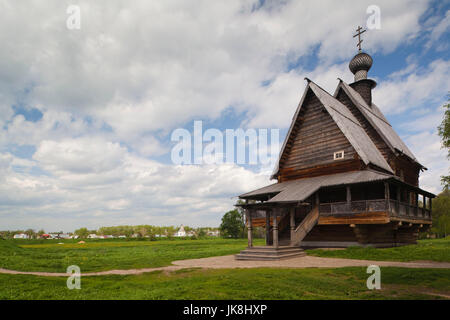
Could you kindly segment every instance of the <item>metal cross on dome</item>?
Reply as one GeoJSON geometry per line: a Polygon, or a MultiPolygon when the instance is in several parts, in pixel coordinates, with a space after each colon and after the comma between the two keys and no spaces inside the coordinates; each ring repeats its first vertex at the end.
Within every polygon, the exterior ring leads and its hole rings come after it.
{"type": "Polygon", "coordinates": [[[362,44],[363,40],[361,40],[361,34],[367,31],[368,30],[363,30],[361,26],[357,26],[359,27],[355,30],[358,32],[354,35],[352,36],[354,37],[358,36],[358,40],[357,47],[359,48],[359,52],[361,52],[361,42],[362,44]]]}

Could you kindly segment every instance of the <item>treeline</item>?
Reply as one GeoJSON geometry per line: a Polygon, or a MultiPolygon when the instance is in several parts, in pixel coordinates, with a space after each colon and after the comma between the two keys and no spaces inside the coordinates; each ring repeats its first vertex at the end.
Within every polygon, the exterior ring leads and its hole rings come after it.
{"type": "MultiPolygon", "coordinates": [[[[72,232],[64,234],[62,231],[56,232],[48,232],[53,235],[75,236],[78,238],[86,238],[91,237],[94,235],[99,237],[106,236],[111,236],[115,238],[122,237],[131,238],[167,238],[174,237],[177,232],[180,228],[173,226],[163,226],[143,225],[131,226],[126,225],[122,226],[101,227],[97,230],[90,230],[87,228],[80,228],[72,232]]],[[[205,227],[194,228],[187,226],[183,226],[185,232],[187,237],[199,238],[211,236],[218,236],[219,228],[205,227]]],[[[43,230],[36,231],[32,229],[26,230],[12,230],[0,231],[0,238],[7,239],[12,239],[17,234],[26,234],[31,239],[40,238],[47,233],[43,230]]]]}
{"type": "MultiPolygon", "coordinates": [[[[121,226],[103,227],[99,228],[97,232],[98,235],[104,235],[123,236],[130,237],[134,235],[135,237],[158,236],[172,236],[177,232],[178,228],[171,226],[162,226],[144,225],[130,226],[124,225],[126,226],[121,226]]],[[[192,229],[188,227],[184,227],[185,231],[189,231],[192,229]]]]}
{"type": "MultiPolygon", "coordinates": [[[[156,237],[173,237],[179,229],[178,227],[170,226],[163,226],[143,225],[131,226],[126,225],[122,226],[100,227],[94,234],[100,236],[110,236],[119,237],[121,236],[138,238],[143,237],[155,238],[156,237]]],[[[194,228],[187,226],[182,227],[188,236],[205,237],[219,229],[217,228],[204,227],[194,228]]],[[[94,232],[89,231],[85,228],[78,229],[73,233],[81,238],[86,237],[94,232]]]]}
{"type": "Polygon", "coordinates": [[[45,235],[45,231],[43,230],[36,231],[32,229],[29,229],[25,230],[8,230],[0,231],[0,238],[7,239],[11,239],[13,238],[15,234],[25,234],[31,239],[35,239],[41,237],[44,233],[45,235]]]}

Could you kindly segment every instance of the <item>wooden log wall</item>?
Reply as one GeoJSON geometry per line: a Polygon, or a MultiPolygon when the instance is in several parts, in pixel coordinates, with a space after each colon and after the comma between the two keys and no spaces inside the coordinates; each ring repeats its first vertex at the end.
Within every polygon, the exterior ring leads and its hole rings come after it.
{"type": "Polygon", "coordinates": [[[345,242],[356,242],[357,240],[352,228],[348,225],[316,225],[308,234],[302,241],[327,241],[340,242],[338,241],[345,242]]]}
{"type": "Polygon", "coordinates": [[[305,98],[303,105],[294,125],[292,132],[287,142],[285,151],[282,155],[280,161],[280,176],[279,181],[284,181],[308,176],[308,177],[326,174],[357,170],[361,169],[361,163],[355,150],[328,113],[316,96],[309,90],[305,98]],[[344,150],[344,159],[340,160],[334,160],[334,152],[344,150]]]}
{"type": "Polygon", "coordinates": [[[356,225],[354,228],[354,232],[356,236],[358,243],[363,244],[384,244],[387,246],[394,246],[404,244],[413,244],[417,242],[419,231],[419,225],[415,224],[403,224],[401,225],[397,222],[393,222],[388,224],[372,225],[356,225]]]}

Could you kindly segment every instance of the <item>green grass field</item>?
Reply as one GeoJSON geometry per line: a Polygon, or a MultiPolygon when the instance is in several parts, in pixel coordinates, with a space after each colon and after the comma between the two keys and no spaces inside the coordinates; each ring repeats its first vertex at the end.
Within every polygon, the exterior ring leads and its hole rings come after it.
{"type": "MultiPolygon", "coordinates": [[[[46,277],[0,274],[0,299],[444,299],[450,297],[450,269],[426,269],[382,268],[382,290],[368,290],[366,286],[367,275],[364,267],[332,269],[277,269],[273,268],[208,270],[200,269],[186,269],[170,272],[153,272],[140,275],[82,277],[82,290],[67,290],[65,277],[46,277]]],[[[13,270],[32,271],[65,272],[68,265],[79,265],[83,272],[122,269],[156,267],[169,265],[175,260],[234,254],[246,247],[247,240],[209,239],[205,240],[167,240],[151,241],[93,240],[81,245],[73,241],[39,241],[0,241],[0,267],[13,270]]],[[[418,245],[387,249],[353,248],[338,251],[308,250],[308,254],[333,257],[379,260],[411,261],[418,260],[450,261],[450,239],[444,240],[422,240],[418,245]]],[[[256,240],[256,245],[263,245],[263,240],[256,240]]]]}
{"type": "MultiPolygon", "coordinates": [[[[10,241],[0,240],[0,268],[25,271],[65,272],[68,265],[78,265],[83,272],[100,271],[116,269],[124,269],[158,267],[170,265],[172,261],[179,260],[231,254],[235,254],[246,247],[247,243],[245,239],[173,240],[147,241],[130,241],[113,239],[115,240],[89,240],[84,244],[78,244],[72,240],[34,240],[18,240],[10,241]]],[[[308,255],[358,259],[396,261],[410,261],[425,260],[450,262],[450,239],[440,239],[438,240],[421,240],[418,245],[413,245],[394,248],[359,248],[355,247],[342,250],[336,250],[332,251],[316,249],[307,251],[308,255]]],[[[263,240],[257,239],[255,245],[263,245],[263,240]]]]}
{"type": "Polygon", "coordinates": [[[66,286],[66,278],[42,277],[23,275],[8,275],[0,274],[0,299],[165,299],[332,299],[445,299],[445,296],[450,297],[450,269],[436,270],[393,268],[381,268],[381,290],[368,290],[366,286],[367,275],[365,268],[353,268],[327,269],[273,269],[269,268],[247,269],[227,269],[215,270],[183,269],[178,271],[165,273],[160,271],[130,276],[81,277],[81,290],[69,290],[66,286]]]}
{"type": "Polygon", "coordinates": [[[450,237],[445,239],[423,240],[419,240],[417,245],[413,245],[391,248],[371,248],[351,247],[344,250],[326,250],[316,249],[307,251],[309,255],[325,257],[359,259],[385,261],[431,261],[450,262],[450,237]]]}
{"type": "MultiPolygon", "coordinates": [[[[69,265],[78,265],[83,272],[99,271],[108,270],[158,267],[170,265],[172,261],[179,260],[234,254],[245,248],[248,240],[240,239],[209,239],[207,240],[172,240],[150,241],[127,241],[123,240],[109,241],[91,241],[87,240],[85,244],[78,244],[74,241],[42,242],[34,245],[32,241],[10,241],[0,240],[0,268],[13,270],[28,271],[65,272],[69,265]],[[65,244],[58,244],[58,242],[65,242],[65,244]]],[[[256,244],[264,242],[256,240],[256,244]]]]}

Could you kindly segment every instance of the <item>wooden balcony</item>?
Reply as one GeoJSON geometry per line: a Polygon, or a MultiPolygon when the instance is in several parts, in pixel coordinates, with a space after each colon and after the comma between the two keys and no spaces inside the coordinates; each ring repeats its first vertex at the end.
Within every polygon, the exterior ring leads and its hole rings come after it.
{"type": "Polygon", "coordinates": [[[396,200],[389,200],[390,210],[390,215],[394,217],[404,217],[421,219],[426,220],[431,220],[431,211],[427,208],[419,207],[400,202],[396,200]]]}
{"type": "Polygon", "coordinates": [[[373,200],[366,200],[346,202],[321,203],[319,207],[319,214],[322,216],[345,215],[351,215],[372,212],[388,212],[391,217],[405,218],[412,219],[431,220],[431,213],[430,209],[418,207],[394,200],[378,199],[373,200]]]}

